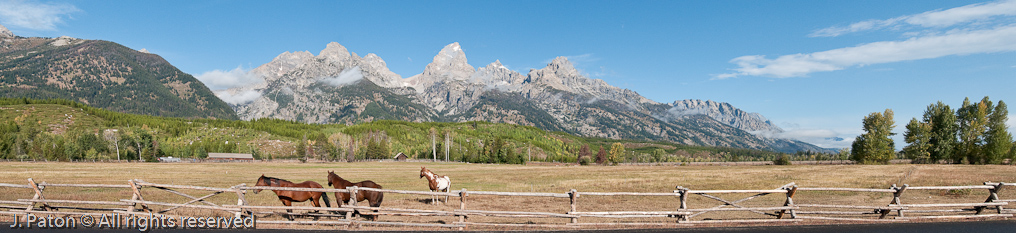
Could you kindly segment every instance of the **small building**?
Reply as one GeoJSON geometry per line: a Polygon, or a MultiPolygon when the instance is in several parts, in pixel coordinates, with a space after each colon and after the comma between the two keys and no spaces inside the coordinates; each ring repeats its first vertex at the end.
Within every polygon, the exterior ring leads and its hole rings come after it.
{"type": "Polygon", "coordinates": [[[167,157],[159,157],[158,160],[160,162],[181,162],[181,159],[179,158],[175,158],[171,156],[167,157]]]}
{"type": "Polygon", "coordinates": [[[408,158],[408,156],[401,152],[399,152],[393,159],[396,161],[406,161],[408,158]]]}
{"type": "Polygon", "coordinates": [[[208,153],[207,160],[214,161],[254,161],[252,154],[234,153],[208,153]]]}

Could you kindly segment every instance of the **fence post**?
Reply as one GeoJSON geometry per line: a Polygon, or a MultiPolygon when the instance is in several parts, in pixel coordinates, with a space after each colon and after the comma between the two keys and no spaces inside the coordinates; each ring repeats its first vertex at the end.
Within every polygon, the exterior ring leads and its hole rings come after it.
{"type": "MultiPolygon", "coordinates": [[[[787,195],[786,200],[784,206],[786,207],[790,207],[794,206],[793,199],[792,200],[793,197],[796,193],[798,187],[799,186],[795,185],[789,188],[783,188],[788,191],[786,197],[787,195]]],[[[780,211],[780,212],[777,216],[778,219],[782,219],[787,210],[785,209],[780,211]]],[[[797,216],[795,211],[791,209],[789,211],[791,215],[791,218],[796,218],[797,216]]]]}
{"type": "MultiPolygon", "coordinates": [[[[460,210],[465,210],[466,206],[466,197],[468,196],[467,189],[463,188],[459,194],[460,198],[460,210]]],[[[466,220],[466,216],[463,212],[463,214],[459,216],[459,221],[464,223],[466,220]]],[[[464,230],[464,227],[459,227],[459,230],[464,230]]]]}
{"type": "MultiPolygon", "coordinates": [[[[687,210],[687,199],[689,191],[690,190],[681,186],[676,186],[677,191],[680,195],[680,204],[679,211],[687,210]]],[[[688,215],[682,215],[681,217],[681,221],[688,221],[689,219],[688,215]]]]}
{"type": "MultiPolygon", "coordinates": [[[[139,188],[135,182],[135,180],[128,180],[128,183],[132,189],[133,193],[131,200],[134,201],[145,201],[143,197],[140,192],[139,188]]],[[[142,209],[151,212],[151,209],[145,203],[141,203],[142,209]]],[[[134,207],[135,207],[137,203],[133,203],[133,205],[129,206],[127,210],[127,212],[134,212],[134,207]]]]}
{"type": "MultiPolygon", "coordinates": [[[[355,207],[356,206],[357,198],[357,186],[349,186],[351,187],[346,187],[346,190],[348,190],[350,199],[349,198],[348,205],[355,207]]],[[[354,210],[346,213],[346,218],[347,220],[351,220],[353,215],[353,212],[356,212],[356,209],[352,209],[354,210]]],[[[338,201],[336,202],[340,202],[342,201],[338,201]]]]}
{"type": "MultiPolygon", "coordinates": [[[[985,202],[988,203],[993,202],[999,200],[998,194],[996,194],[1000,191],[1004,184],[1003,182],[998,182],[1000,183],[995,184],[993,188],[989,189],[990,194],[989,195],[985,202]]],[[[982,206],[976,208],[976,212],[975,215],[981,213],[986,207],[982,206]]],[[[1001,214],[1003,210],[1003,206],[996,206],[997,211],[1000,215],[1001,214]]],[[[987,185],[991,182],[986,182],[983,184],[987,185]]]]}
{"type": "Polygon", "coordinates": [[[237,205],[240,206],[239,210],[235,215],[236,217],[240,218],[245,211],[246,213],[245,208],[241,207],[247,205],[248,202],[246,201],[245,196],[246,191],[247,190],[243,189],[247,185],[244,183],[237,186],[233,186],[234,190],[238,197],[238,201],[237,205]]]}
{"type": "MultiPolygon", "coordinates": [[[[45,200],[45,198],[42,192],[44,188],[40,188],[36,182],[31,178],[27,178],[28,182],[35,192],[35,196],[31,199],[40,200],[45,200]]],[[[45,201],[41,201],[43,210],[50,210],[50,208],[46,202],[45,201]]],[[[26,209],[26,211],[31,211],[34,207],[36,202],[33,202],[29,204],[29,205],[26,209]]]]}
{"type": "MultiPolygon", "coordinates": [[[[891,188],[896,190],[897,191],[893,193],[893,199],[890,204],[894,204],[899,205],[901,204],[901,200],[900,197],[902,194],[909,186],[908,184],[905,184],[901,187],[897,187],[896,184],[892,184],[891,188]]],[[[883,210],[883,211],[878,219],[882,219],[886,217],[891,210],[883,210]]],[[[904,217],[903,210],[904,209],[898,209],[897,212],[899,217],[904,217]]]]}
{"type": "MultiPolygon", "coordinates": [[[[578,195],[577,190],[573,189],[571,189],[568,194],[569,194],[570,200],[570,210],[569,214],[571,214],[577,211],[577,199],[578,195]]],[[[577,223],[577,218],[573,217],[572,219],[571,217],[571,223],[577,223]]]]}

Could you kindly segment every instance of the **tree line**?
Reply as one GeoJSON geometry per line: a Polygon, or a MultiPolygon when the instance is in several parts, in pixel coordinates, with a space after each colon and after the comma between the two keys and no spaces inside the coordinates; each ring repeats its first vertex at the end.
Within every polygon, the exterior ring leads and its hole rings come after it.
{"type": "Polygon", "coordinates": [[[863,163],[887,163],[891,158],[909,158],[915,163],[939,163],[946,162],[956,164],[1000,164],[1012,161],[1016,155],[1016,150],[1011,149],[1016,146],[1006,124],[1008,117],[1007,105],[1001,100],[993,102],[986,96],[978,102],[971,102],[969,98],[965,98],[961,106],[954,110],[949,106],[940,101],[927,107],[921,119],[912,118],[905,127],[904,138],[907,145],[899,152],[895,152],[895,144],[890,137],[896,134],[891,132],[895,126],[892,109],[887,109],[883,112],[872,113],[863,119],[864,133],[858,136],[852,145],[851,159],[863,163]]]}
{"type": "Polygon", "coordinates": [[[477,163],[501,163],[518,164],[533,161],[590,164],[717,161],[766,161],[785,156],[793,160],[833,159],[835,155],[810,152],[790,154],[751,149],[684,145],[667,142],[622,140],[580,137],[561,132],[547,132],[536,127],[475,121],[471,122],[413,122],[382,120],[351,125],[335,124],[310,124],[278,119],[257,119],[248,121],[213,119],[193,119],[127,114],[93,107],[74,101],[60,99],[0,98],[0,107],[52,111],[21,116],[10,110],[0,116],[12,118],[0,124],[0,159],[21,160],[132,160],[153,161],[162,156],[202,159],[209,153],[251,153],[257,159],[312,159],[336,161],[353,161],[369,159],[389,159],[401,152],[415,159],[431,159],[477,163]],[[63,132],[53,132],[54,122],[60,121],[65,113],[74,114],[74,122],[63,132]]]}

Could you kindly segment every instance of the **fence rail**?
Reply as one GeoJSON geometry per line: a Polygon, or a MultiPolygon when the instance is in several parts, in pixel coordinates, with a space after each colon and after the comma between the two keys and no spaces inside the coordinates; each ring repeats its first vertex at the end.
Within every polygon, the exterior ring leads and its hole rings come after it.
{"type": "Polygon", "coordinates": [[[679,224],[793,222],[797,221],[892,222],[919,219],[982,218],[1012,217],[1012,210],[1006,209],[1012,200],[999,199],[999,193],[1003,186],[1016,186],[1016,183],[985,182],[981,185],[955,186],[894,186],[883,188],[798,187],[794,182],[772,189],[693,190],[678,185],[673,192],[642,193],[638,192],[581,192],[574,190],[564,193],[514,192],[454,190],[446,192],[437,192],[349,187],[344,189],[326,188],[298,188],[249,186],[241,184],[226,188],[151,183],[140,180],[128,180],[126,184],[56,184],[44,182],[38,183],[29,177],[27,184],[0,183],[0,188],[32,190],[32,198],[18,198],[11,200],[0,200],[0,214],[20,213],[69,215],[76,214],[126,213],[164,213],[183,208],[219,211],[236,215],[281,214],[267,211],[315,211],[315,213],[296,213],[291,215],[300,216],[346,218],[315,221],[283,221],[268,219],[257,219],[258,223],[273,224],[368,225],[381,226],[463,228],[470,226],[485,226],[555,228],[562,227],[569,228],[587,226],[665,226],[679,224]],[[356,202],[340,203],[335,207],[280,206],[252,206],[246,199],[247,190],[276,190],[355,194],[357,190],[410,195],[459,197],[460,206],[455,210],[446,210],[358,206],[356,202]],[[510,197],[569,199],[568,212],[511,211],[499,210],[466,209],[470,195],[510,197]],[[646,211],[590,210],[578,211],[581,196],[618,197],[675,197],[676,208],[646,211]],[[889,193],[893,198],[885,205],[856,205],[813,203],[795,203],[795,195],[802,192],[889,193]],[[901,198],[907,190],[987,190],[990,194],[984,202],[903,203],[901,198]],[[132,197],[114,201],[49,199],[44,196],[45,187],[124,189],[132,197]],[[442,221],[435,223],[364,221],[350,219],[352,211],[359,211],[361,215],[380,216],[458,217],[458,221],[442,221]],[[471,216],[506,218],[553,218],[571,220],[566,223],[533,223],[523,219],[515,223],[466,221],[471,216]],[[182,203],[148,200],[142,195],[141,189],[167,192],[187,199],[182,203]],[[782,203],[765,203],[748,206],[740,203],[771,194],[780,194],[782,203]],[[710,208],[689,208],[689,199],[692,195],[719,202],[710,208]],[[213,203],[207,199],[221,194],[236,195],[236,204],[213,203]],[[622,222],[598,221],[594,219],[623,219],[644,218],[658,219],[658,222],[622,222]],[[719,194],[753,194],[738,200],[728,200],[715,196],[719,194]],[[196,197],[178,190],[195,190],[213,193],[196,197]],[[708,220],[692,219],[706,213],[712,213],[708,220]],[[743,214],[735,216],[730,212],[747,213],[755,218],[745,218],[743,214]],[[333,211],[346,212],[346,215],[328,213],[333,211]],[[54,203],[69,206],[53,206],[54,203]],[[895,218],[887,218],[895,212],[895,218]],[[578,220],[591,219],[582,223],[578,220]],[[904,216],[911,213],[918,216],[904,216]]]}

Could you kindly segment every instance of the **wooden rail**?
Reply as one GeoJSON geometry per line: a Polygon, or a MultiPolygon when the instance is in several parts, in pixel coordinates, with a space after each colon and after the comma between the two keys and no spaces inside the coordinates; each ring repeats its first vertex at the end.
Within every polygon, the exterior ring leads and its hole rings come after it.
{"type": "Polygon", "coordinates": [[[127,213],[169,212],[179,208],[213,210],[238,215],[279,214],[271,210],[302,211],[315,211],[315,213],[294,213],[293,216],[316,217],[345,217],[345,219],[329,219],[318,221],[281,221],[259,218],[258,224],[304,224],[357,226],[362,225],[410,227],[435,227],[464,229],[469,226],[486,226],[535,228],[572,228],[584,226],[666,226],[676,224],[734,223],[759,223],[809,220],[830,221],[894,222],[914,219],[1012,217],[1011,210],[1004,210],[1013,199],[1000,199],[999,192],[1006,186],[1016,186],[1016,183],[986,182],[982,185],[956,186],[893,186],[885,188],[799,187],[793,182],[774,189],[722,190],[695,190],[678,186],[671,192],[581,192],[574,190],[563,193],[516,192],[454,190],[447,192],[439,192],[348,187],[344,189],[318,188],[253,187],[242,184],[225,188],[150,183],[140,180],[130,180],[125,184],[55,184],[28,179],[28,185],[0,183],[0,188],[33,189],[32,197],[0,201],[0,214],[18,213],[55,214],[99,214],[103,212],[127,213]],[[419,209],[363,206],[355,202],[339,203],[334,207],[285,206],[255,206],[246,201],[247,190],[277,190],[356,194],[360,190],[406,195],[460,197],[458,208],[451,210],[419,209]],[[568,210],[562,213],[548,212],[466,209],[469,195],[505,197],[568,199],[568,210]],[[643,211],[589,210],[580,211],[582,196],[606,197],[674,197],[678,208],[643,211]],[[858,205],[803,203],[794,195],[801,192],[892,193],[892,200],[885,205],[870,204],[858,205]],[[902,203],[901,197],[907,190],[988,190],[990,196],[983,202],[902,203]],[[116,201],[47,199],[44,195],[45,187],[127,189],[132,197],[116,201]],[[367,216],[457,217],[457,221],[440,221],[444,223],[424,223],[369,221],[353,220],[351,214],[355,211],[367,216]],[[561,224],[487,222],[468,222],[470,216],[502,218],[547,218],[570,219],[569,223],[561,224]],[[168,192],[187,199],[183,204],[144,199],[142,189],[168,192]],[[785,194],[782,203],[763,203],[747,206],[742,203],[771,194],[785,194]],[[712,208],[688,208],[691,195],[719,202],[712,208]],[[629,219],[633,218],[660,219],[664,222],[601,222],[595,218],[629,219]],[[221,194],[236,195],[236,203],[214,203],[208,199],[221,194]],[[746,212],[759,214],[757,219],[746,219],[741,215],[732,219],[723,219],[727,212],[746,212]],[[729,195],[752,194],[737,200],[726,200],[719,194],[729,195]],[[178,190],[190,190],[210,192],[206,195],[189,195],[178,190]],[[707,213],[714,213],[720,216],[709,216],[708,220],[692,219],[707,213]],[[987,209],[993,209],[996,214],[981,214],[987,209]],[[895,218],[885,219],[891,212],[897,212],[895,218]],[[346,212],[345,216],[327,212],[346,212]],[[53,203],[73,206],[51,206],[53,203]],[[904,216],[905,212],[919,216],[904,216]],[[865,216],[880,215],[875,218],[865,216]],[[578,219],[587,219],[580,223],[578,219]]]}

